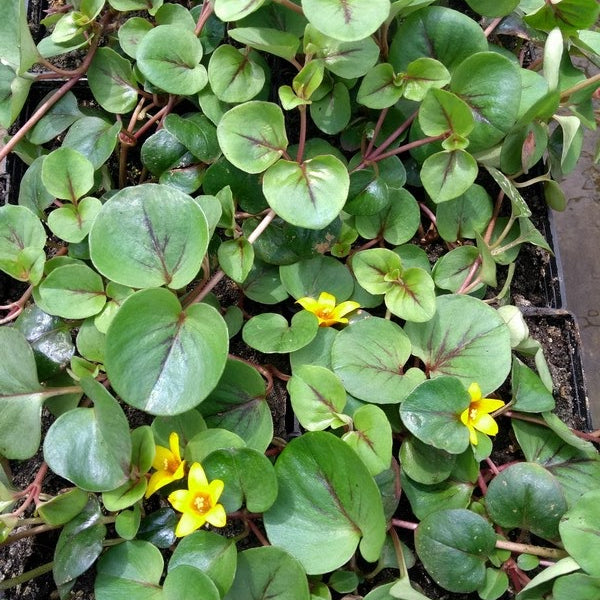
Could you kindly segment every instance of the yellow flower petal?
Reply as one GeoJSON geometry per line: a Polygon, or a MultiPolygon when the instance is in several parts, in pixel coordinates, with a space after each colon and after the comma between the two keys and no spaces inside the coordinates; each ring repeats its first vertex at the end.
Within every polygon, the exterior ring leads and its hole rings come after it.
{"type": "Polygon", "coordinates": [[[211,481],[208,488],[208,492],[212,506],[216,505],[222,492],[224,488],[224,481],[216,479],[211,481]]]}
{"type": "Polygon", "coordinates": [[[478,443],[478,439],[477,434],[474,427],[470,425],[468,425],[469,433],[469,439],[471,444],[473,445],[477,445],[478,443]]]}
{"type": "Polygon", "coordinates": [[[193,532],[204,525],[206,522],[206,515],[202,515],[194,512],[193,513],[187,512],[183,513],[177,525],[175,532],[176,537],[183,537],[193,532]]]}
{"type": "Polygon", "coordinates": [[[208,481],[205,473],[203,468],[200,463],[194,462],[191,467],[188,476],[188,486],[191,491],[206,491],[208,487],[208,481]]]}
{"type": "Polygon", "coordinates": [[[335,309],[333,313],[337,318],[342,317],[351,312],[359,308],[360,304],[354,301],[346,301],[339,304],[335,309]]]}
{"type": "Polygon", "coordinates": [[[190,500],[190,492],[187,490],[175,490],[168,496],[168,500],[175,510],[179,512],[184,512],[189,510],[190,500]]]}
{"type": "Polygon", "coordinates": [[[326,292],[321,292],[320,297],[319,295],[318,303],[322,308],[327,309],[333,310],[336,304],[336,300],[335,296],[326,292]]]}
{"type": "Polygon", "coordinates": [[[169,443],[170,449],[177,461],[181,462],[180,450],[179,443],[179,438],[177,432],[171,432],[169,439],[169,443]]]}
{"type": "Polygon", "coordinates": [[[224,527],[226,524],[226,514],[224,508],[221,504],[215,504],[205,515],[206,521],[212,525],[216,527],[224,527]]]}
{"type": "Polygon", "coordinates": [[[473,423],[473,427],[478,430],[488,435],[496,435],[498,432],[498,426],[496,422],[490,415],[486,413],[482,413],[477,416],[473,423]]]}
{"type": "Polygon", "coordinates": [[[157,470],[166,470],[166,466],[174,459],[172,452],[168,449],[162,446],[157,445],[155,448],[155,455],[152,463],[152,467],[157,470]]]}
{"type": "Polygon", "coordinates": [[[475,402],[481,400],[482,396],[482,393],[479,384],[475,382],[472,382],[468,388],[468,392],[471,398],[471,402],[475,402]]]}
{"type": "Polygon", "coordinates": [[[492,399],[484,398],[475,403],[478,411],[484,413],[490,413],[494,412],[504,406],[506,404],[502,401],[497,399],[492,399]]]}
{"type": "Polygon", "coordinates": [[[150,497],[153,494],[159,489],[165,486],[173,481],[172,476],[168,472],[164,471],[155,471],[149,479],[145,495],[146,498],[150,497]]]}

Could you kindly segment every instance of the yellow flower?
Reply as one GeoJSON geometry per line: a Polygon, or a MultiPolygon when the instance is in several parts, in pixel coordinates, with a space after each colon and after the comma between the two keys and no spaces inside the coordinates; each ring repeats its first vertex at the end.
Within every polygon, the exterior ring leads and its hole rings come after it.
{"type": "Polygon", "coordinates": [[[188,474],[188,490],[177,490],[168,495],[168,500],[177,511],[183,513],[176,528],[175,535],[181,537],[186,536],[202,526],[207,522],[216,527],[223,527],[226,523],[226,514],[223,506],[217,503],[225,484],[220,480],[214,480],[209,483],[203,468],[199,463],[193,463],[188,474]]]}
{"type": "Polygon", "coordinates": [[[304,297],[297,300],[297,303],[301,305],[305,310],[311,312],[317,316],[320,327],[328,327],[338,323],[346,324],[349,320],[344,316],[360,307],[359,303],[352,301],[345,301],[336,306],[336,300],[334,296],[326,292],[322,292],[317,300],[310,297],[304,297]]]}
{"type": "Polygon", "coordinates": [[[157,445],[152,466],[156,471],[151,475],[145,495],[146,499],[162,487],[174,481],[184,477],[185,461],[181,460],[179,445],[179,438],[177,432],[172,432],[169,437],[169,449],[162,446],[157,445]]]}
{"type": "Polygon", "coordinates": [[[470,443],[476,446],[478,442],[476,430],[489,435],[496,435],[498,431],[498,425],[489,414],[504,406],[504,402],[500,400],[482,398],[482,393],[480,387],[477,383],[473,383],[468,387],[468,392],[471,398],[470,406],[462,412],[460,418],[463,424],[469,429],[470,443]]]}

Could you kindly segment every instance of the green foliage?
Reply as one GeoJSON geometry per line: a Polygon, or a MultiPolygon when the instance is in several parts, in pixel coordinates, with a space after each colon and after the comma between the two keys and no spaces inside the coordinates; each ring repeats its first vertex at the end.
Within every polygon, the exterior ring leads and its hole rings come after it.
{"type": "Polygon", "coordinates": [[[557,182],[577,164],[586,130],[597,126],[592,101],[599,84],[580,61],[599,62],[598,5],[594,0],[563,0],[553,3],[468,0],[471,12],[430,5],[430,0],[218,0],[185,4],[169,0],[75,0],[47,14],[43,39],[34,44],[21,0],[7,0],[0,29],[0,124],[11,129],[0,158],[12,153],[26,165],[16,204],[0,206],[0,269],[23,293],[0,307],[0,459],[27,462],[39,452],[46,464],[21,488],[0,468],[0,539],[5,545],[49,527],[60,529],[51,567],[59,598],[68,598],[79,577],[91,568],[96,598],[243,600],[327,600],[345,593],[371,600],[421,600],[435,593],[410,582],[416,559],[446,595],[476,593],[484,600],[507,595],[520,600],[594,598],[598,595],[597,529],[600,458],[590,436],[573,432],[552,412],[558,399],[543,353],[510,293],[515,261],[525,243],[552,250],[535,226],[526,187],[541,180],[549,206],[564,211],[567,201],[557,182]],[[496,464],[507,438],[515,448],[508,465],[496,464]],[[74,486],[57,493],[46,470],[74,486]],[[541,57],[539,70],[521,61],[527,56],[541,57]],[[68,70],[51,64],[68,54],[68,70]]]}

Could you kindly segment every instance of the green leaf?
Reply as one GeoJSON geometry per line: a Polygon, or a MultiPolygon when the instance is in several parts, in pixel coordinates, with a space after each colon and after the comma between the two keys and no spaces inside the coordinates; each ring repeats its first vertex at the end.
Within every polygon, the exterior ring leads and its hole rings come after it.
{"type": "Polygon", "coordinates": [[[201,590],[202,600],[221,600],[220,592],[212,581],[202,570],[187,566],[181,566],[169,571],[163,583],[163,592],[165,600],[196,600],[198,597],[198,590],[201,590]]]}
{"type": "Polygon", "coordinates": [[[124,53],[134,59],[136,58],[138,45],[145,34],[154,27],[148,20],[141,17],[131,17],[119,26],[117,34],[120,46],[124,53]]]}
{"type": "Polygon", "coordinates": [[[469,407],[470,398],[463,384],[454,377],[443,376],[428,380],[416,387],[400,406],[400,415],[404,424],[411,433],[424,443],[453,454],[460,454],[469,446],[469,432],[466,426],[460,421],[460,414],[469,407]]]}
{"type": "Polygon", "coordinates": [[[121,130],[121,125],[118,121],[112,124],[101,118],[90,116],[79,119],[72,125],[63,141],[63,147],[69,147],[79,152],[91,162],[96,170],[100,168],[110,157],[116,146],[119,133],[121,130]]]}
{"type": "Polygon", "coordinates": [[[250,101],[232,108],[223,115],[217,127],[218,140],[224,155],[233,165],[248,173],[260,173],[278,161],[287,148],[288,142],[286,135],[283,112],[276,104],[260,101],[250,101]]]}
{"type": "Polygon", "coordinates": [[[99,274],[85,264],[68,264],[55,269],[43,280],[38,289],[38,293],[46,312],[68,319],[81,319],[100,313],[106,302],[106,298],[103,281],[99,274]]]}
{"type": "Polygon", "coordinates": [[[10,127],[17,119],[28,98],[29,91],[33,83],[33,80],[15,76],[14,71],[6,65],[0,63],[0,125],[5,128],[10,127]]]}
{"type": "Polygon", "coordinates": [[[474,118],[468,105],[456,95],[445,90],[431,89],[425,97],[419,109],[418,118],[421,129],[427,136],[436,136],[450,132],[465,137],[471,133],[475,124],[474,118]]]}
{"type": "Polygon", "coordinates": [[[251,55],[247,50],[235,48],[225,44],[220,46],[212,53],[208,67],[208,76],[211,88],[217,97],[223,102],[238,103],[246,102],[256,96],[262,89],[265,83],[265,74],[260,64],[253,60],[251,55]]]}
{"type": "Polygon", "coordinates": [[[600,595],[600,577],[596,576],[594,577],[581,573],[575,573],[557,579],[553,587],[553,595],[556,600],[568,600],[575,597],[579,600],[593,600],[600,595]]]}
{"type": "Polygon", "coordinates": [[[52,498],[48,501],[42,503],[37,507],[37,511],[42,519],[48,524],[54,526],[64,525],[76,517],[84,508],[88,502],[89,494],[78,488],[73,488],[52,498]]]}
{"type": "Polygon", "coordinates": [[[492,167],[486,167],[487,170],[494,179],[503,192],[507,195],[511,202],[513,216],[518,217],[527,217],[531,216],[531,211],[526,202],[511,180],[507,177],[503,173],[492,167]]]}
{"type": "Polygon", "coordinates": [[[336,82],[329,93],[319,100],[313,100],[310,106],[310,115],[313,121],[318,128],[326,134],[333,135],[342,131],[349,123],[351,116],[351,107],[350,96],[347,86],[340,82],[336,82]]]}
{"type": "Polygon", "coordinates": [[[331,371],[324,367],[316,365],[302,365],[295,369],[292,376],[287,383],[287,387],[294,413],[301,425],[309,431],[323,430],[329,427],[335,428],[346,424],[339,414],[343,412],[346,402],[346,392],[339,378],[331,371]]]}
{"type": "Polygon", "coordinates": [[[130,61],[120,55],[109,47],[100,47],[96,52],[87,73],[90,88],[96,100],[108,112],[121,114],[129,112],[134,109],[138,101],[138,87],[130,61]]]}
{"type": "Polygon", "coordinates": [[[289,32],[263,27],[239,27],[228,30],[228,36],[242,44],[258,50],[272,54],[288,60],[294,59],[298,51],[299,43],[299,38],[295,35],[289,32]]]}
{"type": "Polygon", "coordinates": [[[39,218],[44,218],[44,211],[54,202],[54,196],[47,191],[42,182],[41,176],[42,166],[45,156],[43,155],[36,158],[25,172],[21,180],[19,188],[18,204],[30,210],[39,218]]]}
{"type": "Polygon", "coordinates": [[[44,399],[41,386],[38,380],[33,352],[22,333],[15,329],[3,327],[0,331],[0,412],[2,416],[0,422],[0,454],[10,459],[27,459],[34,455],[38,449],[41,439],[41,412],[44,399]]]}
{"type": "Polygon", "coordinates": [[[488,49],[487,40],[480,26],[470,17],[455,10],[439,6],[423,8],[408,16],[400,25],[392,41],[390,48],[389,59],[397,72],[404,72],[411,62],[422,57],[429,57],[439,59],[452,72],[467,58],[474,54],[488,49]]]}
{"type": "Polygon", "coordinates": [[[465,193],[452,200],[444,202],[436,206],[437,229],[444,241],[454,242],[460,238],[474,238],[477,234],[482,234],[492,217],[493,203],[485,188],[477,184],[473,184],[465,193]]]}
{"type": "Polygon", "coordinates": [[[244,503],[249,512],[258,513],[266,511],[273,503],[277,495],[277,480],[273,466],[267,457],[259,451],[249,448],[225,448],[214,451],[205,458],[203,462],[207,475],[211,480],[218,479],[224,482],[225,486],[220,501],[228,512],[238,511],[244,503]]]}
{"type": "Polygon", "coordinates": [[[52,211],[48,216],[48,226],[56,236],[68,242],[77,243],[82,241],[88,234],[96,217],[99,213],[102,207],[101,201],[93,197],[86,197],[75,205],[71,204],[67,204],[52,211]]]}
{"type": "Polygon", "coordinates": [[[504,382],[510,371],[511,363],[510,336],[507,326],[495,310],[476,298],[462,295],[446,295],[437,298],[437,311],[433,318],[425,323],[406,323],[405,330],[412,344],[412,353],[423,360],[432,379],[442,375],[451,375],[460,379],[466,389],[473,382],[478,382],[484,396],[495,390],[504,382]]]}
{"type": "Polygon", "coordinates": [[[467,0],[467,4],[475,11],[479,14],[488,17],[501,17],[509,15],[519,4],[519,0],[467,0]]]}
{"type": "Polygon", "coordinates": [[[466,192],[475,181],[479,170],[476,161],[471,154],[463,150],[457,150],[437,152],[426,159],[422,166],[420,173],[421,180],[426,191],[432,200],[437,204],[456,198],[466,192]]]}
{"type": "Polygon", "coordinates": [[[129,474],[131,447],[128,422],[119,404],[102,385],[90,378],[84,378],[79,382],[86,394],[94,403],[93,408],[76,408],[61,415],[51,426],[44,441],[44,458],[52,471],[72,482],[80,488],[87,491],[102,491],[111,490],[124,483],[129,474]]]}
{"type": "Polygon", "coordinates": [[[155,546],[159,548],[168,548],[174,544],[176,540],[175,531],[176,526],[180,517],[172,508],[160,508],[141,519],[136,538],[150,542],[155,546]]]}
{"type": "Polygon", "coordinates": [[[200,432],[191,439],[186,446],[185,451],[185,458],[189,463],[198,462],[203,463],[207,456],[216,451],[223,449],[242,448],[246,447],[244,440],[236,434],[228,430],[216,428],[211,428],[200,432]]]}
{"type": "Polygon", "coordinates": [[[133,509],[120,512],[115,519],[115,530],[118,536],[126,540],[130,540],[136,537],[141,520],[141,511],[139,505],[135,505],[133,509]]]}
{"type": "Polygon", "coordinates": [[[423,443],[417,437],[407,436],[402,443],[399,457],[402,468],[402,472],[407,475],[416,482],[428,485],[440,483],[448,478],[454,468],[456,461],[456,455],[437,448],[427,443],[423,443]]]}
{"type": "Polygon", "coordinates": [[[28,25],[27,16],[27,4],[14,0],[6,3],[3,7],[3,17],[0,24],[0,54],[3,59],[3,64],[9,67],[18,75],[24,74],[36,62],[39,56],[28,25]]]}
{"type": "Polygon", "coordinates": [[[427,57],[423,57],[415,60],[408,64],[406,71],[403,75],[404,88],[403,93],[404,97],[410,100],[417,101],[422,101],[426,96],[427,92],[431,89],[444,88],[450,81],[450,74],[446,68],[442,63],[435,59],[427,57]]]}
{"type": "Polygon", "coordinates": [[[309,343],[316,335],[318,328],[318,321],[315,315],[307,311],[300,311],[293,316],[289,325],[285,317],[277,313],[262,313],[251,318],[245,325],[242,332],[243,339],[249,346],[264,353],[285,353],[295,351],[309,343]]]}
{"type": "Polygon", "coordinates": [[[435,285],[440,288],[453,292],[457,292],[465,281],[477,259],[480,257],[479,251],[475,246],[465,245],[452,249],[448,253],[443,255],[435,264],[432,272],[435,285]]]}
{"type": "Polygon", "coordinates": [[[97,566],[97,575],[94,586],[94,592],[97,600],[111,600],[115,598],[125,596],[130,600],[164,600],[163,591],[159,584],[163,569],[163,559],[159,549],[149,542],[137,540],[128,541],[108,549],[99,560],[97,566]]]}
{"type": "Polygon", "coordinates": [[[449,591],[458,593],[473,592],[485,582],[485,563],[495,546],[496,536],[490,524],[477,514],[463,509],[439,510],[422,520],[415,532],[415,544],[416,550],[426,569],[436,582],[449,591]]]}
{"type": "Polygon", "coordinates": [[[42,181],[48,192],[58,198],[75,202],[89,191],[94,183],[94,166],[88,159],[79,152],[67,147],[61,147],[47,155],[42,166],[42,181]]]}
{"type": "Polygon", "coordinates": [[[469,150],[475,153],[493,146],[505,136],[514,124],[518,115],[521,93],[521,79],[519,68],[507,58],[495,52],[480,52],[464,60],[453,73],[450,89],[470,106],[476,124],[469,136],[469,150]]]}
{"type": "Polygon", "coordinates": [[[559,482],[543,467],[534,463],[517,463],[506,468],[490,482],[486,496],[486,506],[491,519],[501,527],[509,529],[518,528],[530,531],[534,534],[547,539],[557,539],[559,522],[568,507],[559,482]]]}
{"type": "Polygon", "coordinates": [[[554,410],[555,405],[554,398],[552,394],[545,386],[537,374],[514,356],[513,360],[511,381],[513,409],[518,411],[538,413],[554,410]]]}
{"type": "Polygon", "coordinates": [[[357,96],[357,101],[361,104],[373,109],[383,109],[393,106],[402,96],[404,91],[401,85],[397,84],[393,66],[387,63],[380,63],[368,72],[362,81],[357,96]]]}
{"type": "Polygon", "coordinates": [[[275,464],[280,489],[275,503],[263,516],[268,537],[271,543],[282,548],[299,560],[308,574],[324,573],[335,569],[344,564],[354,553],[359,542],[361,554],[367,561],[372,562],[378,560],[385,538],[385,522],[380,494],[366,467],[351,448],[332,434],[324,432],[309,432],[289,442],[275,464]],[[298,544],[299,535],[303,540],[303,544],[298,544]],[[319,553],[313,552],[316,547],[321,548],[319,553]]]}
{"type": "Polygon", "coordinates": [[[94,265],[103,275],[120,284],[133,287],[157,287],[163,285],[176,289],[183,287],[197,275],[208,246],[208,225],[204,214],[196,202],[189,196],[171,187],[158,184],[143,184],[133,187],[125,188],[113,196],[104,204],[93,225],[89,235],[90,253],[94,265]],[[114,252],[115,246],[120,248],[119,254],[114,252]]]}
{"type": "Polygon", "coordinates": [[[575,34],[580,30],[591,29],[596,22],[600,13],[600,8],[596,2],[592,0],[561,0],[559,11],[552,6],[543,5],[538,11],[525,17],[526,23],[532,27],[546,31],[550,31],[557,27],[565,34],[575,34]]]}
{"type": "Polygon", "coordinates": [[[205,68],[200,62],[203,55],[202,45],[193,32],[178,25],[160,25],[145,34],[138,46],[136,56],[137,66],[146,79],[161,89],[171,94],[184,95],[192,95],[201,90],[208,83],[208,76],[205,68]]]}
{"type": "Polygon", "coordinates": [[[266,401],[266,387],[265,382],[257,370],[245,363],[237,360],[228,360],[223,374],[216,387],[201,405],[200,409],[209,426],[226,429],[239,435],[246,443],[248,447],[264,452],[272,441],[273,433],[273,421],[269,407],[266,401]]]}
{"type": "Polygon", "coordinates": [[[199,530],[187,536],[179,541],[169,562],[169,571],[185,565],[199,569],[209,577],[215,585],[222,597],[229,590],[233,582],[236,569],[238,556],[234,540],[222,536],[210,531],[199,530]]]}
{"type": "Polygon", "coordinates": [[[377,406],[369,404],[358,408],[353,415],[353,429],[342,436],[343,440],[352,447],[365,464],[371,475],[375,476],[389,468],[392,460],[392,429],[387,417],[383,410],[377,406]]]}
{"type": "Polygon", "coordinates": [[[305,16],[314,27],[326,35],[341,41],[356,41],[368,37],[378,29],[388,17],[390,10],[390,0],[374,0],[367,5],[359,0],[302,0],[302,6],[305,16]]]}
{"type": "MultiPolygon", "coordinates": [[[[35,125],[28,134],[27,139],[34,144],[38,145],[46,143],[65,131],[77,120],[84,115],[79,109],[76,96],[69,91],[53,105],[35,125]]],[[[47,100],[49,96],[45,96],[42,100],[42,102],[47,100]]]]}
{"type": "Polygon", "coordinates": [[[215,0],[214,10],[218,18],[223,21],[236,21],[241,19],[259,9],[266,0],[215,0]]]}
{"type": "Polygon", "coordinates": [[[310,229],[322,229],[331,223],[340,213],[346,201],[349,188],[349,176],[345,165],[337,158],[331,155],[323,155],[307,160],[301,164],[281,159],[268,169],[264,175],[263,184],[263,192],[269,204],[281,218],[293,225],[310,229]]]}
{"type": "Polygon", "coordinates": [[[239,553],[237,569],[232,587],[225,596],[223,600],[267,600],[271,598],[279,600],[309,600],[310,596],[307,578],[302,565],[292,556],[280,548],[273,546],[267,547],[251,548],[239,553]]]}
{"type": "Polygon", "coordinates": [[[121,511],[136,504],[143,498],[147,488],[147,481],[144,477],[134,480],[129,480],[113,490],[102,493],[102,501],[106,509],[112,512],[121,511]]]}
{"type": "Polygon", "coordinates": [[[251,270],[254,260],[254,250],[252,245],[243,237],[238,238],[222,242],[218,249],[218,256],[219,264],[227,276],[237,283],[243,283],[251,270]]]}
{"type": "Polygon", "coordinates": [[[426,376],[418,368],[410,368],[405,371],[404,366],[411,353],[410,341],[401,328],[391,321],[373,317],[352,324],[339,332],[333,343],[331,357],[334,372],[339,376],[348,392],[357,398],[376,404],[399,404],[426,376]]]}
{"type": "Polygon", "coordinates": [[[106,337],[106,370],[112,384],[124,401],[151,414],[164,415],[173,415],[184,412],[198,405],[216,386],[225,366],[228,348],[228,337],[226,323],[215,309],[205,304],[194,304],[183,311],[175,295],[164,289],[147,289],[135,293],[126,299],[110,326],[106,337]]]}
{"type": "Polygon", "coordinates": [[[102,516],[98,501],[95,497],[91,497],[81,512],[63,527],[56,545],[54,554],[53,575],[55,584],[60,587],[71,582],[77,577],[85,572],[96,560],[100,555],[103,549],[103,542],[106,535],[106,527],[101,521],[102,516]]]}
{"type": "Polygon", "coordinates": [[[543,594],[550,593],[552,589],[553,580],[569,573],[580,570],[580,567],[574,559],[569,556],[558,561],[553,565],[545,569],[531,580],[519,594],[519,600],[538,600],[543,594]]]}
{"type": "Polygon", "coordinates": [[[393,279],[391,289],[385,294],[385,304],[392,313],[407,321],[422,322],[431,319],[436,309],[435,285],[431,276],[428,272],[420,268],[415,267],[403,270],[401,276],[393,279]]]}

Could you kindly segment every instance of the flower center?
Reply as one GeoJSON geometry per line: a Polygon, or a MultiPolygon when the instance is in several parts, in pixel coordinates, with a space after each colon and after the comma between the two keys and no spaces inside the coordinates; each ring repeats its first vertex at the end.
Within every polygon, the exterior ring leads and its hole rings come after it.
{"type": "Polygon", "coordinates": [[[478,412],[477,408],[470,408],[469,413],[469,419],[473,421],[476,420],[478,412]]]}
{"type": "Polygon", "coordinates": [[[203,494],[197,494],[194,499],[192,504],[194,508],[197,512],[201,514],[205,514],[211,508],[209,495],[203,494]]]}
{"type": "Polygon", "coordinates": [[[179,466],[178,462],[174,460],[170,460],[166,458],[164,459],[163,460],[163,470],[173,474],[176,472],[179,466]]]}

